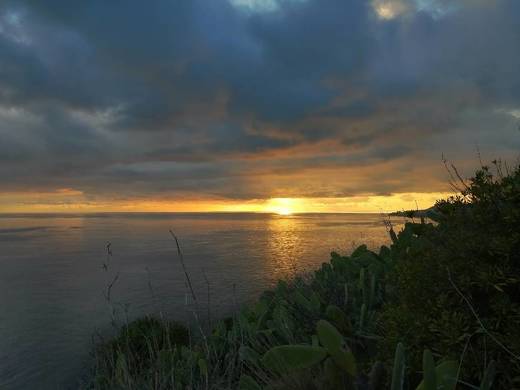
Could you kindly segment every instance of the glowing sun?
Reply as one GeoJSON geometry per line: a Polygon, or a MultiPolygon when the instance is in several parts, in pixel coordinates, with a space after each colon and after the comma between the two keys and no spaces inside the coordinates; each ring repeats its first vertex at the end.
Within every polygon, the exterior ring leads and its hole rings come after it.
{"type": "Polygon", "coordinates": [[[274,198],[270,199],[266,208],[266,211],[280,215],[285,215],[283,216],[291,215],[294,211],[295,203],[293,199],[289,198],[274,198]]]}

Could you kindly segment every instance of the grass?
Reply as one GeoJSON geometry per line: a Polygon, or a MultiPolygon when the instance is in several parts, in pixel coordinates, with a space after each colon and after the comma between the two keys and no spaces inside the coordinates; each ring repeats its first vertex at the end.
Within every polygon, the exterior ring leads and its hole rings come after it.
{"type": "MultiPolygon", "coordinates": [[[[419,222],[408,222],[402,231],[396,232],[389,226],[392,244],[374,252],[361,245],[348,257],[333,252],[330,259],[311,275],[278,282],[274,289],[264,292],[254,304],[236,311],[231,317],[210,325],[211,321],[202,321],[203,310],[199,306],[194,292],[193,326],[187,328],[180,324],[162,319],[147,317],[123,326],[115,338],[99,343],[95,349],[92,375],[84,387],[91,389],[268,389],[456,389],[520,388],[520,168],[505,172],[495,163],[497,175],[485,166],[468,182],[464,181],[460,196],[439,201],[435,208],[435,223],[423,217],[419,222]]],[[[178,241],[173,234],[184,270],[184,262],[178,241]]],[[[114,281],[109,281],[108,298],[114,281]]]]}

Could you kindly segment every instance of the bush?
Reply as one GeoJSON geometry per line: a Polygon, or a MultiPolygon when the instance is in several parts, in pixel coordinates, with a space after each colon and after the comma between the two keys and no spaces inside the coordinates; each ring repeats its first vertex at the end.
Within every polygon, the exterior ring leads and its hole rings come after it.
{"type": "Polygon", "coordinates": [[[175,362],[183,359],[182,352],[189,344],[189,330],[181,324],[150,317],[145,317],[136,320],[122,327],[117,336],[107,342],[100,343],[96,348],[95,354],[94,382],[93,387],[103,389],[109,389],[126,388],[140,382],[152,384],[157,373],[161,373],[170,369],[175,369],[175,362]]]}
{"type": "Polygon", "coordinates": [[[385,305],[380,322],[380,328],[383,339],[379,347],[382,356],[390,363],[397,342],[402,341],[409,348],[411,377],[421,370],[422,350],[429,347],[437,356],[450,357],[462,361],[461,378],[472,383],[482,378],[484,365],[492,359],[497,361],[500,388],[512,389],[520,386],[520,361],[507,351],[520,351],[520,168],[505,176],[497,163],[498,176],[493,176],[489,168],[483,167],[463,190],[461,195],[437,202],[435,209],[437,224],[407,224],[392,247],[395,264],[391,277],[396,291],[385,305]],[[472,311],[473,306],[478,318],[472,311]]]}

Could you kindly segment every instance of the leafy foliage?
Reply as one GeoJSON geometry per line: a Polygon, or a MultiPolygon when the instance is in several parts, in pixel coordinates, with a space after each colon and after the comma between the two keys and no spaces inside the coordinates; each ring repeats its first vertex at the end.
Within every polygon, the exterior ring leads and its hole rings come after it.
{"type": "Polygon", "coordinates": [[[389,278],[396,289],[385,305],[380,322],[382,341],[379,346],[385,361],[391,360],[393,348],[398,341],[404,342],[410,350],[410,373],[420,372],[423,347],[429,347],[435,355],[461,359],[461,377],[468,382],[482,379],[485,361],[496,360],[501,388],[518,388],[520,384],[520,361],[518,356],[520,349],[520,169],[505,175],[497,162],[497,176],[492,175],[490,168],[484,167],[464,188],[461,195],[436,202],[436,224],[407,224],[391,248],[395,264],[389,278]]]}

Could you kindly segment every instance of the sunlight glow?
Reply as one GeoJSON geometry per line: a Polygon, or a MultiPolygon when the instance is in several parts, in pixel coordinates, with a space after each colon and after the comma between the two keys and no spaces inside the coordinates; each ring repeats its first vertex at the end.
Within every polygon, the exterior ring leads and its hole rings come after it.
{"type": "Polygon", "coordinates": [[[265,210],[268,212],[275,213],[281,215],[286,215],[284,216],[290,215],[294,212],[294,208],[296,204],[296,200],[289,198],[274,198],[269,200],[265,210]]]}
{"type": "Polygon", "coordinates": [[[54,213],[125,212],[249,212],[270,213],[287,216],[298,213],[331,213],[338,212],[371,213],[385,213],[395,211],[431,207],[437,199],[442,199],[454,194],[445,192],[419,193],[402,193],[383,196],[379,195],[359,195],[348,197],[326,198],[279,198],[240,200],[218,199],[176,199],[172,197],[149,199],[91,199],[78,189],[70,188],[61,188],[51,192],[24,192],[0,193],[0,213],[28,213],[35,212],[54,213]]]}
{"type": "Polygon", "coordinates": [[[375,12],[380,19],[386,20],[390,20],[395,18],[406,12],[408,8],[407,4],[400,0],[372,0],[372,6],[375,12]]]}

